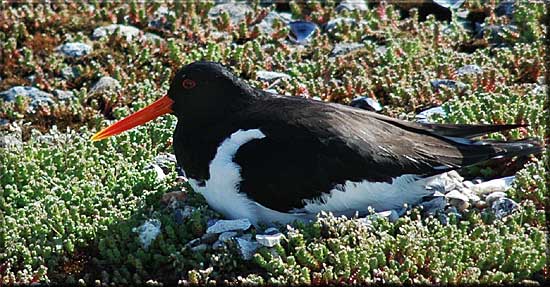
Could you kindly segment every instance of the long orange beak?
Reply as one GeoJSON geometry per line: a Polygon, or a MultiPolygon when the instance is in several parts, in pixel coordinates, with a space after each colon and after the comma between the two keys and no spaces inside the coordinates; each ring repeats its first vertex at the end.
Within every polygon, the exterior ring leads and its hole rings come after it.
{"type": "Polygon", "coordinates": [[[172,104],[175,102],[166,95],[159,99],[148,106],[111,125],[108,127],[98,132],[91,137],[91,141],[98,141],[123,132],[139,125],[143,124],[156,118],[162,115],[172,112],[172,104]]]}

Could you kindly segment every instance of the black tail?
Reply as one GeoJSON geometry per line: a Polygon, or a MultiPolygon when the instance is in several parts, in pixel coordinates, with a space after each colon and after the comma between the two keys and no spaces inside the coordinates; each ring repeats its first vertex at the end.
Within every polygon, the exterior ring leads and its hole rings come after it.
{"type": "Polygon", "coordinates": [[[524,156],[532,154],[538,154],[542,152],[542,147],[539,141],[533,138],[528,138],[519,140],[511,141],[479,141],[479,143],[489,145],[496,149],[496,155],[492,158],[503,158],[519,156],[524,156]]]}
{"type": "Polygon", "coordinates": [[[514,124],[492,125],[479,125],[457,124],[421,124],[432,132],[436,134],[441,136],[452,137],[459,137],[471,139],[472,138],[496,132],[504,131],[521,127],[526,127],[526,124],[514,124]]]}

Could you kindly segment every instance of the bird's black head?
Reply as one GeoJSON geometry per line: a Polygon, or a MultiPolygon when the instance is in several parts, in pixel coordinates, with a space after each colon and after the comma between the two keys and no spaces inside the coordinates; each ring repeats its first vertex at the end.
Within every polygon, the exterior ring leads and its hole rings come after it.
{"type": "Polygon", "coordinates": [[[239,79],[226,68],[217,62],[198,61],[185,66],[177,72],[173,79],[167,95],[174,101],[172,108],[174,114],[180,119],[186,121],[198,121],[202,123],[215,120],[239,108],[253,93],[252,89],[244,81],[239,79]]]}
{"type": "Polygon", "coordinates": [[[254,89],[231,73],[228,69],[215,62],[198,61],[185,66],[177,72],[172,81],[167,95],[139,111],[93,135],[92,140],[100,140],[119,133],[151,120],[166,113],[173,113],[186,124],[204,126],[214,122],[222,121],[224,117],[238,110],[244,105],[248,103],[255,94],[254,89]]]}

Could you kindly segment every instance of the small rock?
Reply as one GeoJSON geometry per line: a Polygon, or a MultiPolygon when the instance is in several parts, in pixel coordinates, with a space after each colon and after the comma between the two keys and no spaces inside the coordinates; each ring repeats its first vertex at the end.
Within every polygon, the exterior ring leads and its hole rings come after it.
{"type": "Polygon", "coordinates": [[[350,102],[350,106],[357,107],[365,110],[374,111],[378,112],[382,110],[382,106],[375,100],[369,97],[357,97],[350,102]]]}
{"type": "Polygon", "coordinates": [[[491,204],[497,200],[497,199],[506,197],[506,193],[499,191],[495,192],[493,192],[486,197],[485,200],[486,201],[488,205],[493,205],[491,204]]]}
{"type": "Polygon", "coordinates": [[[456,9],[460,7],[465,1],[466,0],[433,0],[433,4],[434,3],[442,7],[444,7],[450,9],[456,9]]]}
{"type": "Polygon", "coordinates": [[[340,12],[344,10],[352,11],[355,10],[363,11],[368,10],[368,7],[366,2],[362,0],[342,0],[339,5],[335,8],[336,12],[340,12]]]}
{"type": "Polygon", "coordinates": [[[92,51],[92,46],[82,43],[74,42],[70,42],[57,47],[57,50],[67,56],[76,58],[84,56],[88,54],[92,51]]]}
{"type": "Polygon", "coordinates": [[[271,35],[276,30],[272,27],[275,21],[280,21],[286,24],[288,24],[289,21],[283,17],[278,13],[273,11],[271,11],[263,18],[261,22],[257,24],[257,25],[262,32],[268,35],[271,35]]]}
{"type": "Polygon", "coordinates": [[[57,89],[55,91],[54,89],[54,94],[57,98],[58,100],[63,101],[69,101],[75,99],[74,93],[71,91],[65,91],[57,89]]]}
{"type": "Polygon", "coordinates": [[[31,108],[35,108],[43,104],[52,104],[54,103],[52,94],[43,91],[37,88],[28,86],[15,86],[5,91],[0,93],[0,99],[1,99],[7,102],[11,102],[15,101],[17,96],[21,96],[25,97],[30,98],[30,102],[31,108]]]}
{"type": "Polygon", "coordinates": [[[218,5],[212,7],[208,13],[209,18],[216,18],[221,15],[224,11],[228,13],[231,20],[231,24],[234,25],[238,24],[241,21],[245,19],[247,12],[253,12],[251,7],[249,5],[242,3],[227,3],[218,5]]]}
{"type": "Polygon", "coordinates": [[[150,164],[144,169],[147,170],[151,170],[151,169],[155,171],[157,175],[156,177],[157,181],[161,181],[165,179],[166,177],[162,168],[156,164],[150,164]]]}
{"type": "Polygon", "coordinates": [[[126,25],[116,24],[112,24],[110,25],[96,28],[93,32],[92,37],[94,39],[99,39],[112,34],[119,30],[120,35],[126,38],[127,42],[138,39],[142,32],[141,30],[135,27],[126,25]]]}
{"type": "Polygon", "coordinates": [[[475,207],[479,209],[483,209],[489,206],[486,201],[481,200],[479,201],[477,201],[474,205],[475,207]]]}
{"type": "Polygon", "coordinates": [[[287,78],[285,79],[291,78],[290,75],[284,73],[269,71],[260,70],[262,71],[257,71],[256,74],[258,80],[263,81],[272,82],[278,79],[287,78]]]}
{"type": "Polygon", "coordinates": [[[14,147],[18,147],[23,145],[23,143],[20,139],[13,135],[9,134],[7,135],[0,135],[0,148],[7,148],[14,147]]]}
{"type": "Polygon", "coordinates": [[[474,185],[475,184],[471,181],[468,180],[464,181],[463,182],[463,186],[469,189],[471,189],[474,185]]]}
{"type": "Polygon", "coordinates": [[[422,206],[423,210],[424,213],[429,214],[434,214],[445,209],[446,203],[447,203],[443,194],[440,195],[442,196],[434,196],[430,199],[419,204],[422,206]]]}
{"type": "Polygon", "coordinates": [[[264,231],[264,234],[274,235],[275,234],[280,233],[279,229],[272,227],[268,228],[264,231]]]}
{"type": "Polygon", "coordinates": [[[501,219],[519,209],[519,205],[511,199],[507,198],[499,198],[493,202],[491,206],[491,208],[497,219],[501,219]]]}
{"type": "Polygon", "coordinates": [[[238,233],[236,232],[231,231],[227,232],[221,233],[217,241],[213,244],[213,248],[216,249],[220,249],[223,245],[224,247],[225,243],[237,237],[238,233]]]}
{"type": "Polygon", "coordinates": [[[477,65],[466,65],[461,67],[456,70],[456,74],[457,76],[470,75],[481,74],[483,73],[483,69],[477,65]]]}
{"type": "Polygon", "coordinates": [[[267,247],[272,247],[280,243],[281,239],[285,236],[283,234],[279,232],[280,233],[270,234],[257,234],[256,236],[256,240],[259,244],[264,246],[267,247]]]}
{"type": "Polygon", "coordinates": [[[433,122],[432,117],[436,116],[444,117],[446,116],[446,112],[444,110],[441,106],[437,107],[434,107],[423,111],[416,115],[416,121],[420,123],[429,123],[433,122]]]}
{"type": "Polygon", "coordinates": [[[158,235],[160,233],[161,223],[159,220],[155,219],[148,219],[147,221],[137,228],[133,228],[132,231],[134,232],[138,232],[140,241],[143,247],[146,249],[149,247],[152,242],[158,235]]]}
{"type": "Polygon", "coordinates": [[[289,22],[290,32],[288,36],[291,41],[297,44],[304,44],[308,42],[315,33],[317,29],[317,25],[315,23],[307,21],[294,21],[290,23],[289,22]]]}
{"type": "Polygon", "coordinates": [[[253,242],[248,240],[241,237],[237,238],[236,237],[237,244],[242,256],[246,260],[251,260],[256,250],[258,249],[259,245],[257,242],[253,242]]]}
{"type": "Polygon", "coordinates": [[[465,195],[461,193],[457,190],[453,190],[448,193],[445,196],[449,201],[450,204],[455,207],[460,211],[463,211],[469,207],[469,198],[465,195]]]}
{"type": "Polygon", "coordinates": [[[90,95],[97,94],[103,94],[111,92],[115,92],[119,90],[121,87],[119,81],[113,78],[108,76],[103,76],[105,77],[102,77],[94,84],[89,93],[90,95]]]}
{"type": "Polygon", "coordinates": [[[75,79],[76,78],[80,75],[77,68],[75,67],[66,67],[61,70],[61,75],[64,79],[69,80],[75,79]]]}
{"type": "Polygon", "coordinates": [[[344,55],[353,51],[358,50],[364,47],[364,45],[360,43],[337,43],[331,52],[330,56],[337,56],[344,55]]]}
{"type": "Polygon", "coordinates": [[[484,182],[474,185],[471,189],[479,195],[481,195],[499,191],[504,192],[510,188],[515,178],[515,176],[508,176],[510,177],[506,177],[492,180],[484,182]]]}
{"type": "Polygon", "coordinates": [[[246,230],[251,227],[251,224],[249,220],[245,218],[246,219],[228,220],[219,220],[207,229],[207,233],[221,233],[229,231],[240,230],[246,230]]]}
{"type": "Polygon", "coordinates": [[[190,248],[194,252],[200,252],[204,251],[208,249],[208,245],[206,244],[200,244],[198,245],[190,248]]]}
{"type": "Polygon", "coordinates": [[[399,217],[398,213],[394,210],[386,210],[388,211],[377,212],[376,215],[382,217],[387,218],[390,222],[394,222],[398,220],[399,218],[399,217]]]}
{"type": "Polygon", "coordinates": [[[466,86],[464,83],[457,81],[445,79],[436,79],[438,80],[434,80],[430,81],[431,86],[436,90],[438,90],[442,87],[447,87],[451,89],[465,90],[466,86]]]}

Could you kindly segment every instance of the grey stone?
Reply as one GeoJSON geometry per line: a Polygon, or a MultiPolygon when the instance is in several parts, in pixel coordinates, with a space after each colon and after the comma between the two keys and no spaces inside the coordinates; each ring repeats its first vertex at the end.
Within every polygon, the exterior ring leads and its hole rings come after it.
{"type": "Polygon", "coordinates": [[[519,205],[514,201],[512,199],[506,198],[499,198],[492,203],[491,208],[497,219],[501,219],[511,214],[515,211],[519,209],[519,205]]]}
{"type": "Polygon", "coordinates": [[[138,39],[142,32],[141,30],[135,27],[126,25],[116,24],[112,24],[110,25],[96,28],[92,34],[92,39],[99,39],[112,34],[119,30],[120,35],[124,37],[128,41],[130,41],[138,39]]]}
{"type": "Polygon", "coordinates": [[[350,106],[366,110],[378,112],[382,110],[382,107],[378,101],[369,97],[357,97],[350,102],[350,106]]]}
{"type": "Polygon", "coordinates": [[[119,90],[121,87],[119,81],[113,78],[108,76],[105,76],[101,78],[94,84],[89,93],[90,95],[95,94],[103,94],[111,92],[115,92],[119,90]]]}
{"type": "Polygon", "coordinates": [[[263,81],[272,82],[278,79],[287,78],[285,79],[291,78],[291,76],[287,74],[279,72],[267,71],[262,70],[256,72],[257,79],[263,81]]]}
{"type": "Polygon", "coordinates": [[[161,222],[157,219],[149,219],[137,228],[133,228],[132,231],[135,232],[139,233],[139,238],[142,245],[146,250],[149,247],[153,240],[155,240],[158,235],[159,233],[160,235],[161,222]]]}
{"type": "Polygon", "coordinates": [[[17,137],[13,135],[9,134],[7,135],[0,135],[0,148],[7,148],[14,147],[18,147],[23,145],[23,142],[17,137]]]}
{"type": "Polygon", "coordinates": [[[79,73],[77,68],[75,67],[66,67],[61,70],[61,75],[64,79],[69,80],[75,79],[75,78],[79,77],[79,73]]]}
{"type": "Polygon", "coordinates": [[[368,7],[365,1],[366,0],[342,0],[339,5],[335,8],[336,12],[340,12],[344,10],[352,11],[355,10],[363,11],[368,10],[368,7]]]}
{"type": "Polygon", "coordinates": [[[7,102],[11,102],[15,101],[17,96],[21,96],[29,98],[30,102],[31,108],[35,108],[42,104],[52,104],[54,103],[52,94],[43,91],[37,88],[28,86],[15,86],[5,91],[0,93],[0,99],[1,99],[7,102]]]}
{"type": "Polygon", "coordinates": [[[469,207],[469,199],[468,197],[457,190],[453,190],[448,193],[444,196],[448,199],[450,205],[456,207],[459,211],[463,211],[469,207]]]}
{"type": "Polygon", "coordinates": [[[259,247],[259,243],[251,241],[241,237],[237,238],[236,239],[237,245],[241,253],[242,257],[246,260],[251,260],[255,252],[259,247]]]}
{"type": "Polygon", "coordinates": [[[65,91],[57,89],[55,91],[54,89],[54,94],[57,98],[58,100],[63,101],[69,101],[75,99],[74,93],[71,91],[65,91]]]}
{"type": "Polygon", "coordinates": [[[428,200],[421,203],[419,204],[423,207],[423,212],[427,214],[434,214],[440,211],[444,210],[445,207],[447,202],[443,194],[436,192],[437,193],[428,200]]]}
{"type": "Polygon", "coordinates": [[[298,44],[304,44],[308,43],[315,34],[318,29],[317,25],[315,23],[308,21],[304,21],[301,20],[297,21],[289,22],[290,32],[288,35],[288,39],[292,42],[298,44]]]}
{"type": "Polygon", "coordinates": [[[483,69],[477,65],[466,65],[457,69],[456,72],[457,76],[470,75],[478,74],[482,74],[483,73],[483,69]]]}
{"type": "Polygon", "coordinates": [[[506,197],[506,193],[501,191],[495,191],[497,192],[493,192],[486,197],[485,200],[486,201],[488,205],[492,205],[492,203],[501,198],[505,198],[506,197]]]}
{"type": "Polygon", "coordinates": [[[422,123],[429,123],[433,122],[432,117],[437,116],[445,117],[446,113],[441,106],[437,106],[439,107],[434,107],[423,111],[416,115],[415,117],[417,122],[422,123]]]}
{"type": "Polygon", "coordinates": [[[195,252],[201,252],[207,250],[209,246],[206,244],[199,244],[199,245],[192,247],[191,248],[192,251],[195,252]]]}
{"type": "Polygon", "coordinates": [[[452,89],[463,90],[467,87],[464,83],[457,81],[445,79],[438,79],[430,81],[431,86],[436,90],[438,90],[443,87],[446,87],[452,89]]]}
{"type": "Polygon", "coordinates": [[[89,45],[84,43],[74,42],[69,42],[57,47],[57,50],[63,54],[67,56],[76,58],[84,56],[88,54],[92,51],[92,46],[89,45]]]}
{"type": "Polygon", "coordinates": [[[251,7],[249,5],[242,3],[227,3],[218,5],[212,7],[208,13],[209,18],[216,18],[221,15],[224,11],[228,13],[230,17],[232,25],[236,25],[241,21],[245,19],[247,12],[253,12],[251,7]]]}
{"type": "Polygon", "coordinates": [[[248,219],[244,218],[246,219],[226,220],[219,220],[212,225],[213,226],[208,227],[206,232],[209,233],[221,233],[229,231],[242,230],[246,230],[251,227],[251,223],[248,219]]]}
{"type": "Polygon", "coordinates": [[[271,234],[257,234],[256,237],[256,241],[261,245],[268,247],[272,247],[280,243],[281,239],[285,237],[282,233],[278,232],[279,233],[271,234]]]}
{"type": "Polygon", "coordinates": [[[343,55],[362,48],[364,47],[364,45],[360,43],[337,43],[331,52],[330,56],[336,56],[343,55]]]}
{"type": "Polygon", "coordinates": [[[500,192],[504,192],[510,188],[512,184],[515,179],[515,176],[508,176],[510,177],[506,177],[492,180],[480,183],[475,185],[471,188],[476,194],[481,195],[487,194],[500,191],[500,192]]]}
{"type": "Polygon", "coordinates": [[[166,176],[162,168],[156,164],[150,164],[144,169],[147,170],[154,170],[157,176],[156,177],[157,180],[160,181],[164,180],[166,176]]]}
{"type": "Polygon", "coordinates": [[[388,49],[387,48],[385,45],[380,45],[376,47],[375,52],[379,55],[385,55],[388,49]]]}
{"type": "Polygon", "coordinates": [[[376,213],[376,215],[381,217],[386,218],[391,222],[394,222],[398,220],[399,218],[399,217],[398,213],[394,210],[386,210],[388,211],[384,211],[376,213]]]}
{"type": "Polygon", "coordinates": [[[274,21],[278,20],[286,24],[288,24],[289,21],[283,17],[278,13],[273,11],[270,11],[262,20],[257,25],[262,32],[266,34],[270,35],[275,31],[273,27],[274,21]]]}

